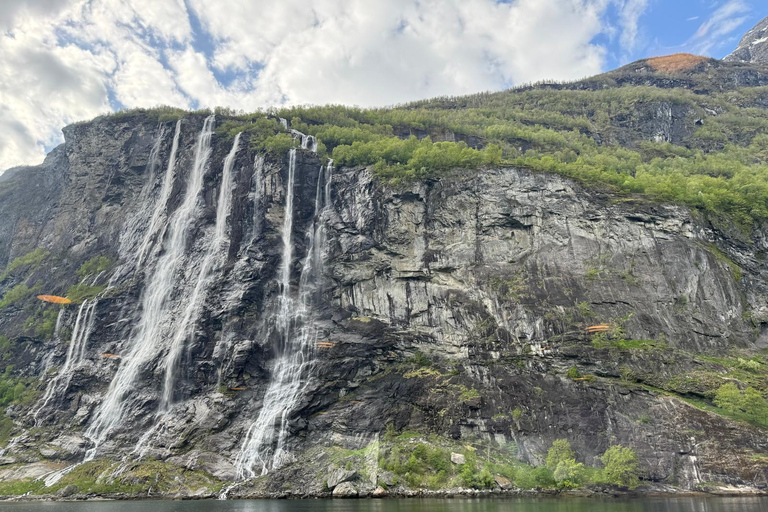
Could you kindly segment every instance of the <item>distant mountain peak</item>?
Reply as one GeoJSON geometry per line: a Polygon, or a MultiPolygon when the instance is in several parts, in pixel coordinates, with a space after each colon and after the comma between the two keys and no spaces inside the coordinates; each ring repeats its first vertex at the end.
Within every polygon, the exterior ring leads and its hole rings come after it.
{"type": "Polygon", "coordinates": [[[744,36],[739,45],[734,52],[724,58],[725,61],[732,61],[768,64],[768,17],[766,17],[748,32],[744,36]]]}

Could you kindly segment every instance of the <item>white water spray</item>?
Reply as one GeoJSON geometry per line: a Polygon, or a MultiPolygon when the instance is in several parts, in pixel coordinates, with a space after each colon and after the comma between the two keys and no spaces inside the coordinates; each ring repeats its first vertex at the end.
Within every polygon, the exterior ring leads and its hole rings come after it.
{"type": "Polygon", "coordinates": [[[290,149],[288,179],[286,185],[286,201],[282,237],[283,249],[280,273],[281,292],[278,311],[275,320],[275,328],[279,341],[271,377],[258,417],[248,430],[236,460],[237,475],[240,480],[254,477],[280,467],[291,460],[291,456],[286,447],[289,416],[295,409],[312,370],[317,332],[312,316],[311,302],[317,283],[317,251],[322,249],[317,246],[319,214],[324,210],[328,194],[323,193],[328,187],[321,187],[321,182],[329,179],[332,168],[330,164],[319,173],[315,202],[315,217],[307,233],[308,240],[307,253],[302,266],[297,301],[292,298],[290,287],[290,272],[293,256],[292,232],[296,158],[296,149],[290,149]]]}
{"type": "Polygon", "coordinates": [[[130,349],[123,359],[110,385],[85,434],[95,445],[87,452],[85,460],[91,460],[112,430],[123,422],[128,402],[136,392],[135,386],[141,371],[148,362],[152,361],[163,347],[164,328],[168,323],[167,305],[177,284],[175,277],[183,261],[189,231],[199,213],[200,196],[203,186],[203,178],[210,154],[210,143],[215,117],[210,116],[205,119],[196,147],[193,167],[189,175],[183,202],[171,216],[168,227],[168,237],[164,252],[155,266],[154,272],[147,280],[147,286],[143,294],[141,315],[130,344],[130,349]]]}
{"type": "Polygon", "coordinates": [[[195,323],[206,297],[211,273],[225,261],[229,244],[229,238],[227,232],[227,220],[230,214],[233,178],[232,173],[239,146],[241,132],[235,136],[232,148],[224,161],[221,186],[217,206],[217,213],[214,234],[209,243],[198,272],[198,278],[192,293],[187,299],[182,319],[175,331],[170,347],[165,359],[165,372],[163,393],[160,407],[160,411],[167,411],[173,401],[173,394],[178,364],[186,341],[190,336],[190,332],[195,323]]]}
{"type": "Polygon", "coordinates": [[[137,253],[137,259],[136,268],[140,268],[143,262],[145,256],[155,238],[162,238],[162,234],[158,234],[158,230],[165,215],[168,201],[172,190],[175,173],[175,167],[181,129],[181,120],[177,120],[172,146],[161,190],[153,212],[141,244],[137,253]]]}
{"type": "Polygon", "coordinates": [[[91,331],[93,327],[94,313],[98,300],[85,300],[80,306],[78,312],[69,345],[64,364],[55,377],[48,382],[45,392],[41,400],[41,404],[33,414],[36,428],[40,426],[42,422],[41,415],[50,403],[59,399],[66,393],[76,368],[82,364],[86,346],[91,331]]]}

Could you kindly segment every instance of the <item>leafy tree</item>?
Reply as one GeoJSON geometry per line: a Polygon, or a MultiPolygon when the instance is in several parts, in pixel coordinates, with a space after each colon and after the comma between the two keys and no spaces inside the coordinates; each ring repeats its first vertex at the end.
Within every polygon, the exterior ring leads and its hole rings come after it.
{"type": "Polygon", "coordinates": [[[554,471],[561,462],[569,460],[575,460],[575,454],[570,444],[567,439],[559,439],[554,441],[551,447],[549,448],[546,459],[546,466],[550,471],[554,471]]]}
{"type": "Polygon", "coordinates": [[[606,483],[633,488],[639,484],[638,469],[638,460],[635,451],[630,448],[619,445],[613,445],[600,457],[604,467],[602,473],[603,479],[606,483]]]}

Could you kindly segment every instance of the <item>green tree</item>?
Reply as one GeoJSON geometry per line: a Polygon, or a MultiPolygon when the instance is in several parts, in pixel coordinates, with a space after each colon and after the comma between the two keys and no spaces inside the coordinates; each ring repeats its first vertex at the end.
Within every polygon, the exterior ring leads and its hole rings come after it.
{"type": "Polygon", "coordinates": [[[619,445],[613,445],[600,457],[604,467],[602,473],[603,479],[606,483],[633,488],[639,484],[638,469],[638,460],[635,451],[630,448],[619,445]]]}
{"type": "Polygon", "coordinates": [[[554,472],[559,464],[564,461],[575,460],[575,454],[570,444],[567,439],[559,439],[554,441],[547,454],[546,461],[546,466],[549,470],[554,472]]]}

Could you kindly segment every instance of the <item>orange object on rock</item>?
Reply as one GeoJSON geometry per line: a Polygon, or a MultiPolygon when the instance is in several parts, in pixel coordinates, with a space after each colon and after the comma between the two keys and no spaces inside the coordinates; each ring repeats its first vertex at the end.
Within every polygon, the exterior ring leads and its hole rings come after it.
{"type": "Polygon", "coordinates": [[[65,297],[56,296],[52,295],[40,295],[36,298],[43,301],[58,304],[71,304],[72,300],[65,297]]]}

